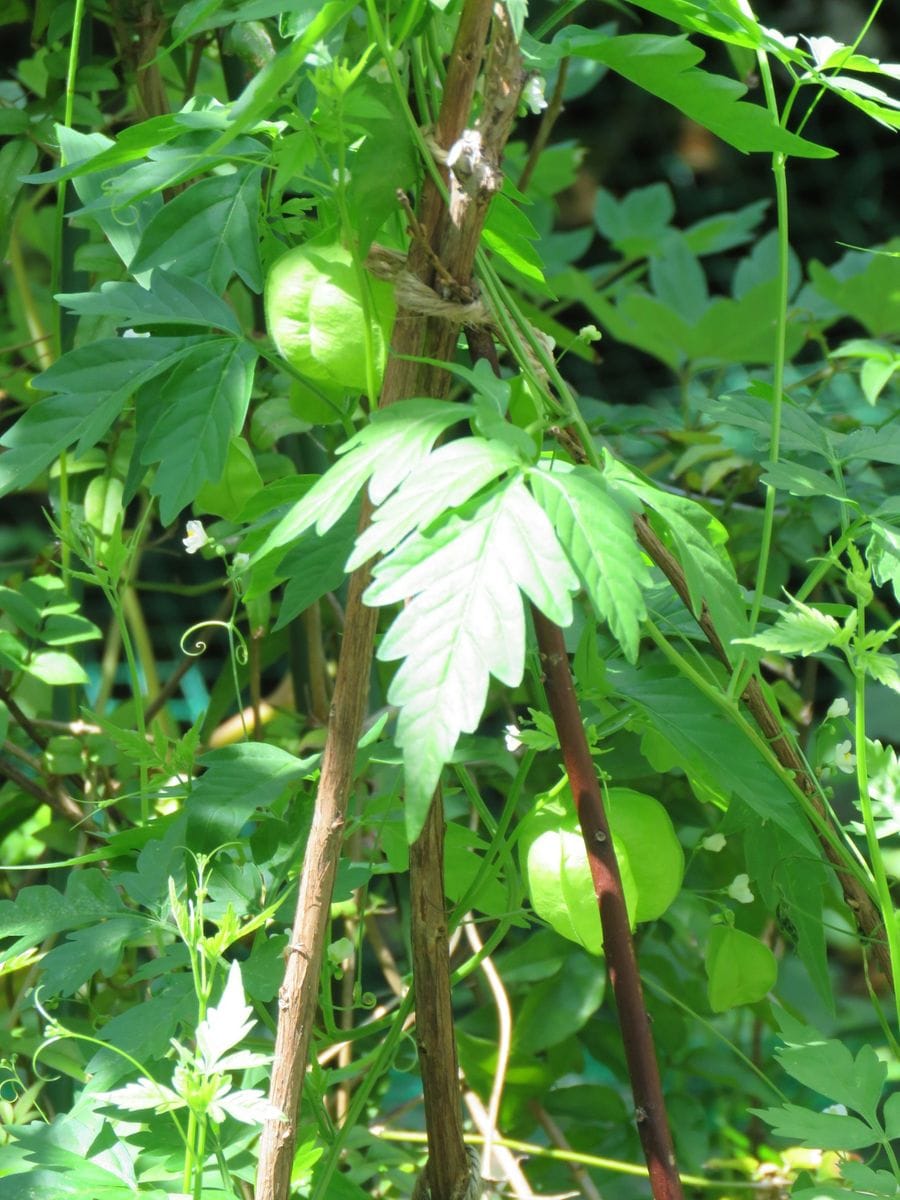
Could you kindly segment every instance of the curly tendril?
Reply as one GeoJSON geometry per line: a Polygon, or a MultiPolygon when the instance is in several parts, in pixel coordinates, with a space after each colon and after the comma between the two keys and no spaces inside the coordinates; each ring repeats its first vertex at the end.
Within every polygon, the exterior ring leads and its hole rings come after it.
{"type": "Polygon", "coordinates": [[[187,644],[192,635],[201,629],[216,627],[226,630],[231,654],[239,665],[246,665],[249,659],[249,653],[245,638],[233,622],[210,619],[192,626],[184,632],[180,640],[180,648],[185,655],[192,657],[199,657],[208,649],[208,643],[199,638],[193,643],[193,648],[189,648],[187,644]]]}

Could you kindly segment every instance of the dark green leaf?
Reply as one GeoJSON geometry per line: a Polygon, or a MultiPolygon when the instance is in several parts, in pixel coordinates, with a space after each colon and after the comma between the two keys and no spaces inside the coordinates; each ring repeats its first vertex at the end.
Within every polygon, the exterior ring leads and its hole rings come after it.
{"type": "Polygon", "coordinates": [[[666,101],[731,145],[744,152],[781,152],[802,157],[831,158],[835,152],[778,127],[767,109],[741,100],[747,89],[736,81],[700,70],[696,65],[704,59],[704,53],[684,38],[636,34],[598,38],[595,32],[571,26],[554,40],[554,49],[563,54],[587,57],[603,63],[638,86],[666,101]]]}
{"type": "Polygon", "coordinates": [[[168,202],[148,223],[130,268],[136,274],[154,267],[169,267],[183,275],[198,279],[218,294],[223,292],[233,275],[237,274],[252,291],[259,292],[263,289],[258,244],[259,170],[248,168],[226,175],[214,176],[194,184],[168,202]]]}
{"type": "Polygon", "coordinates": [[[221,299],[196,280],[160,269],[151,271],[146,288],[130,282],[109,282],[102,284],[99,292],[58,294],[56,298],[61,305],[82,315],[108,315],[115,318],[117,327],[150,324],[187,324],[221,329],[239,336],[242,331],[233,310],[221,299]]]}
{"type": "Polygon", "coordinates": [[[160,497],[160,515],[164,524],[169,524],[185,506],[191,502],[206,481],[217,482],[224,470],[230,441],[241,430],[248,408],[256,358],[254,350],[244,342],[224,337],[201,341],[187,350],[160,388],[159,400],[165,407],[146,439],[141,452],[143,464],[160,463],[151,488],[152,494],[160,497]]]}

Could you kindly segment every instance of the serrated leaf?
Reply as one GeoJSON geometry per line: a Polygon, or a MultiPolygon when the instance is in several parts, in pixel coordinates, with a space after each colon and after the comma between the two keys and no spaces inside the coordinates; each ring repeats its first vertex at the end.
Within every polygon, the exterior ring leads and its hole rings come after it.
{"type": "Polygon", "coordinates": [[[278,568],[278,574],[287,580],[275,630],[282,628],[321,597],[339,587],[349,569],[347,558],[354,544],[359,518],[358,505],[352,505],[336,524],[321,536],[309,529],[296,540],[278,568]]]}
{"type": "Polygon", "coordinates": [[[58,393],[32,405],[0,440],[9,449],[0,459],[0,496],[28,484],[64,451],[75,445],[77,456],[89,449],[106,433],[131,395],[143,384],[176,363],[180,357],[196,340],[189,338],[151,338],[102,339],[68,353],[31,382],[34,389],[58,393]]]}
{"type": "Polygon", "coordinates": [[[19,892],[15,900],[0,900],[0,937],[20,936],[17,940],[3,952],[13,954],[39,944],[52,934],[95,924],[121,912],[124,906],[117,890],[100,871],[92,868],[71,874],[67,882],[65,894],[50,886],[40,885],[25,888],[19,892]]]}
{"type": "Polygon", "coordinates": [[[539,502],[551,520],[561,543],[582,580],[592,604],[600,619],[606,621],[621,644],[628,660],[634,662],[637,656],[641,623],[646,613],[642,590],[649,582],[649,574],[637,546],[632,522],[619,503],[611,497],[600,474],[588,468],[576,468],[570,471],[532,472],[530,484],[539,502]]]}
{"type": "Polygon", "coordinates": [[[96,292],[58,294],[55,298],[63,307],[82,315],[107,315],[113,317],[118,327],[145,324],[176,323],[218,328],[240,336],[241,329],[234,312],[224,300],[195,279],[158,268],[151,271],[146,288],[129,281],[104,282],[96,292]]]}
{"type": "Polygon", "coordinates": [[[347,570],[351,571],[375,555],[384,553],[394,548],[412,531],[426,527],[444,512],[462,505],[497,476],[520,467],[520,459],[512,448],[502,443],[476,438],[464,438],[436,448],[419,462],[390,497],[376,509],[370,526],[360,536],[347,564],[347,570]]]}
{"type": "Polygon", "coordinates": [[[637,34],[604,37],[591,30],[571,26],[554,39],[553,49],[563,54],[586,57],[603,63],[633,83],[670,104],[742,152],[782,152],[800,157],[831,158],[835,152],[781,128],[765,108],[742,100],[747,88],[734,80],[698,69],[697,64],[705,58],[703,52],[682,36],[671,37],[637,34]]]}
{"type": "Polygon", "coordinates": [[[430,399],[417,399],[398,403],[376,413],[368,424],[338,450],[342,456],[276,526],[251,560],[257,562],[267,554],[295,538],[313,525],[320,535],[332,527],[347,509],[363,485],[369,480],[369,495],[374,504],[381,504],[407,476],[445,430],[458,421],[472,415],[473,407],[430,399]]]}
{"type": "Polygon", "coordinates": [[[671,673],[607,663],[607,674],[611,683],[634,702],[644,714],[641,722],[667,743],[683,770],[707,784],[712,792],[728,796],[737,795],[760,819],[758,829],[764,830],[767,821],[775,821],[804,851],[818,857],[817,845],[808,825],[793,796],[780,774],[762,758],[754,746],[736,733],[724,713],[690,683],[671,673]]]}
{"type": "Polygon", "coordinates": [[[807,465],[784,459],[777,463],[765,462],[761,465],[765,468],[760,480],[777,489],[799,497],[826,496],[841,502],[846,502],[846,496],[833,478],[807,465]]]}
{"type": "Polygon", "coordinates": [[[64,944],[53,947],[44,957],[41,968],[41,983],[48,996],[71,996],[92,977],[102,975],[108,978],[117,970],[125,947],[148,933],[148,921],[137,917],[129,916],[100,921],[70,934],[64,944]]]}
{"type": "Polygon", "coordinates": [[[186,803],[188,818],[188,841],[193,848],[210,850],[238,836],[246,823],[258,809],[268,807],[291,785],[306,777],[316,760],[315,756],[301,760],[276,746],[252,742],[211,751],[201,758],[200,764],[206,771],[194,785],[186,803]]]}
{"type": "Polygon", "coordinates": [[[851,1116],[814,1112],[792,1103],[779,1108],[753,1109],[749,1111],[765,1120],[772,1128],[773,1135],[790,1139],[793,1143],[808,1147],[842,1151],[857,1150],[874,1144],[877,1140],[876,1134],[859,1119],[851,1116]]]}
{"type": "Polygon", "coordinates": [[[383,660],[404,659],[387,693],[390,703],[400,706],[396,739],[404,752],[407,834],[411,842],[420,831],[442,768],[449,759],[461,733],[475,731],[481,717],[491,675],[508,686],[517,686],[524,671],[525,629],[521,591],[553,621],[564,627],[572,621],[571,595],[578,583],[546,516],[518,478],[497,488],[469,518],[453,516],[432,535],[414,534],[374,568],[374,581],[364,596],[367,604],[384,605],[411,598],[383,639],[377,655],[383,660]]]}
{"type": "Polygon", "coordinates": [[[896,656],[885,654],[875,654],[869,653],[864,656],[862,660],[866,672],[872,679],[900,694],[900,670],[896,656]]]}
{"type": "Polygon", "coordinates": [[[262,290],[262,279],[258,250],[259,170],[250,167],[227,175],[213,176],[194,184],[168,202],[148,223],[130,268],[135,273],[155,267],[174,267],[180,274],[195,278],[210,287],[215,294],[222,294],[235,273],[254,293],[262,290]]]}
{"type": "Polygon", "coordinates": [[[722,546],[728,535],[723,525],[699,504],[688,498],[670,494],[642,481],[620,462],[607,455],[604,462],[604,477],[612,487],[626,495],[636,497],[664,521],[677,551],[687,584],[693,613],[698,617],[705,603],[725,647],[748,632],[746,606],[731,562],[722,546]]]}
{"type": "Polygon", "coordinates": [[[804,656],[819,653],[838,643],[842,635],[841,627],[833,617],[794,599],[792,609],[779,615],[775,625],[764,631],[751,637],[733,639],[734,642],[753,645],[772,652],[788,654],[798,653],[804,656]]]}
{"type": "Polygon", "coordinates": [[[230,441],[240,431],[247,413],[256,358],[254,350],[243,341],[222,337],[203,341],[186,352],[160,388],[159,401],[166,406],[151,430],[140,453],[143,464],[160,463],[151,487],[152,494],[160,497],[160,516],[164,524],[170,524],[182,509],[192,501],[206,481],[217,482],[224,469],[230,441]]]}
{"type": "Polygon", "coordinates": [[[887,1074],[887,1065],[880,1060],[871,1046],[864,1045],[855,1057],[846,1045],[836,1039],[825,1039],[809,1028],[804,1028],[803,1033],[792,1038],[789,1029],[783,1032],[782,1037],[801,1043],[785,1045],[776,1051],[779,1060],[786,1071],[799,1082],[826,1097],[858,1112],[871,1122],[876,1120],[879,1101],[887,1074]]]}

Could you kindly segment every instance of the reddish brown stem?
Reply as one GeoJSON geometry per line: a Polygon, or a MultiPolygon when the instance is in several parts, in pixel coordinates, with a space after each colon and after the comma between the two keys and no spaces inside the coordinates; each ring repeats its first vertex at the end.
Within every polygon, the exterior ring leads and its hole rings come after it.
{"type": "Polygon", "coordinates": [[[536,609],[532,609],[547,693],[583,835],[600,912],[605,956],[615,999],[635,1105],[636,1124],[648,1167],[653,1200],[681,1200],[682,1192],[650,1028],[644,1000],[619,869],[594,764],[590,754],[575,694],[562,631],[536,609]]]}

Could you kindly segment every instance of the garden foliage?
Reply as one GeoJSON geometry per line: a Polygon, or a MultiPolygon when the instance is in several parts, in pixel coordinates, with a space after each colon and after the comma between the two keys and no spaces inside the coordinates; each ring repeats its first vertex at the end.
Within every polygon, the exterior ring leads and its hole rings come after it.
{"type": "Polygon", "coordinates": [[[0,959],[6,1020],[0,1048],[0,1197],[249,1196],[260,1122],[279,1117],[265,1097],[290,920],[315,798],[350,571],[371,568],[363,602],[378,611],[377,651],[334,896],[292,1179],[298,1197],[411,1196],[422,1127],[407,1035],[409,853],[440,784],[448,823],[444,867],[453,928],[476,931],[454,947],[456,1041],[465,1086],[484,1102],[496,1146],[527,1144],[534,1193],[565,1193],[576,1159],[608,1198],[647,1195],[590,881],[544,691],[532,610],[564,629],[586,736],[606,787],[685,1190],[725,1198],[767,1178],[795,1197],[897,1196],[899,932],[890,888],[897,875],[900,546],[900,249],[895,241],[847,247],[839,227],[807,262],[791,249],[791,182],[806,170],[855,171],[853,155],[837,158],[819,111],[897,129],[896,67],[819,29],[788,37],[740,0],[635,0],[598,6],[505,1],[521,50],[526,90],[477,256],[476,280],[500,354],[500,375],[459,348],[450,398],[421,395],[378,407],[396,308],[395,284],[370,270],[374,254],[400,259],[416,236],[414,209],[435,162],[431,140],[460,1],[284,0],[99,5],[11,5],[3,20],[32,40],[0,88],[0,240],[4,261],[0,580],[0,959]],[[562,229],[558,205],[584,171],[582,148],[554,129],[561,104],[603,107],[613,82],[660,119],[702,132],[726,165],[749,155],[772,195],[682,220],[670,177],[618,192],[598,181],[588,222],[562,229]],[[607,380],[606,354],[628,364],[628,403],[607,380]]]}

